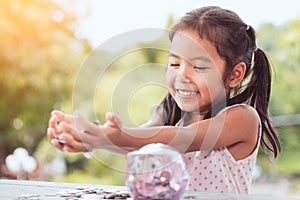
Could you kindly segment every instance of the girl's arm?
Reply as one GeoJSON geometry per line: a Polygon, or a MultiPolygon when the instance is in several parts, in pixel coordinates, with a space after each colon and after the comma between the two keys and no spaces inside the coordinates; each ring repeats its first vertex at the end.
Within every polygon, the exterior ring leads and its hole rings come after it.
{"type": "Polygon", "coordinates": [[[134,149],[137,149],[149,143],[157,143],[157,142],[171,145],[181,152],[188,152],[202,150],[208,150],[226,147],[232,147],[236,145],[242,146],[244,150],[247,151],[246,155],[253,151],[257,143],[259,124],[259,117],[255,110],[249,106],[236,106],[217,116],[206,120],[202,120],[185,127],[165,126],[143,128],[123,128],[120,132],[116,134],[112,132],[107,134],[107,137],[116,145],[122,147],[130,147],[134,149]]]}
{"type": "MultiPolygon", "coordinates": [[[[58,110],[54,110],[51,114],[47,131],[47,135],[50,142],[54,146],[62,151],[77,152],[81,152],[90,151],[89,147],[83,143],[80,139],[75,140],[72,135],[77,134],[76,129],[76,125],[74,122],[74,116],[66,114],[58,110]],[[61,128],[64,127],[64,130],[61,128]]],[[[144,127],[163,126],[163,120],[162,118],[163,114],[163,110],[161,106],[157,106],[152,109],[151,113],[150,118],[146,123],[141,125],[140,127],[144,127]]],[[[121,148],[112,145],[112,146],[106,149],[114,152],[124,154],[135,149],[130,147],[126,148],[121,148]]]]}
{"type": "MultiPolygon", "coordinates": [[[[98,126],[89,122],[79,115],[75,119],[82,129],[79,132],[62,123],[62,127],[71,137],[64,138],[68,144],[72,144],[72,148],[79,149],[84,147],[90,149],[100,148],[110,150],[115,148],[127,151],[135,150],[147,144],[154,143],[164,143],[174,147],[181,152],[188,152],[200,150],[207,150],[225,147],[233,148],[237,146],[243,147],[243,152],[237,151],[240,156],[249,155],[253,150],[257,143],[259,122],[259,118],[255,110],[249,106],[236,106],[215,117],[197,122],[185,127],[165,126],[126,128],[122,128],[119,117],[112,113],[107,113],[107,122],[102,126],[98,126]]],[[[69,151],[73,149],[66,148],[65,150],[69,151]]]]}

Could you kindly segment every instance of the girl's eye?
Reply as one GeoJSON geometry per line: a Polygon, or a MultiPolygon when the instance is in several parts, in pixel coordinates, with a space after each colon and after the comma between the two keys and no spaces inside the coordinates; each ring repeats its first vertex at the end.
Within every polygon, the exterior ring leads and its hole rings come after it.
{"type": "Polygon", "coordinates": [[[180,66],[180,64],[172,63],[170,63],[169,66],[172,67],[176,67],[180,66]]]}
{"type": "Polygon", "coordinates": [[[199,70],[203,70],[207,69],[207,67],[199,66],[194,66],[194,69],[199,70]]]}

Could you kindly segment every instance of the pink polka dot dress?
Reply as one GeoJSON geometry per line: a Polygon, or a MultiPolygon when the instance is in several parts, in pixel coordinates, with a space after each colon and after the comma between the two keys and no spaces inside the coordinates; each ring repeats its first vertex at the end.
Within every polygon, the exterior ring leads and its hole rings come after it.
{"type": "MultiPolygon", "coordinates": [[[[257,145],[255,149],[252,154],[245,158],[241,160],[236,160],[234,158],[226,147],[218,149],[214,149],[209,151],[200,151],[188,153],[184,154],[188,164],[190,172],[190,178],[187,190],[200,191],[216,192],[225,193],[248,194],[251,185],[252,179],[253,170],[255,165],[259,146],[259,137],[257,145]]],[[[227,107],[219,112],[219,114],[232,107],[227,107]]],[[[261,131],[259,127],[259,136],[261,131]]]]}

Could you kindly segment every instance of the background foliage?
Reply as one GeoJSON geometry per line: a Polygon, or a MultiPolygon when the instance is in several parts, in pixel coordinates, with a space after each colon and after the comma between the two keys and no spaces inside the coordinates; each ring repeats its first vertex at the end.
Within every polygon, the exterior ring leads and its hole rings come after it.
{"type": "Polygon", "coordinates": [[[64,10],[56,4],[51,1],[42,1],[30,0],[12,1],[0,0],[0,31],[1,35],[0,52],[0,89],[1,93],[0,100],[0,108],[1,112],[0,119],[0,163],[3,164],[4,159],[7,154],[12,152],[17,146],[25,147],[30,153],[34,153],[40,143],[44,138],[47,125],[51,110],[70,107],[70,102],[72,87],[76,71],[87,54],[91,50],[88,42],[84,40],[80,40],[75,37],[76,20],[76,16],[64,10]]]}
{"type": "MultiPolygon", "coordinates": [[[[18,147],[23,147],[36,157],[41,166],[40,180],[96,183],[109,184],[124,184],[125,157],[100,150],[95,152],[99,159],[86,159],[80,154],[67,154],[57,151],[50,145],[45,136],[48,120],[53,109],[60,109],[66,112],[72,112],[72,94],[76,75],[81,65],[92,50],[88,41],[76,37],[76,30],[78,20],[74,13],[59,6],[51,1],[29,0],[10,1],[0,0],[0,93],[0,161],[1,167],[0,176],[5,177],[6,173],[4,162],[5,157],[18,147]],[[66,164],[66,172],[59,176],[57,171],[48,167],[56,168],[58,165],[48,165],[57,159],[66,164]]],[[[258,30],[258,46],[265,50],[271,59],[274,77],[270,107],[270,115],[287,115],[300,113],[300,95],[298,87],[300,83],[300,40],[300,19],[295,19],[281,26],[275,26],[271,24],[263,24],[258,30]]],[[[111,100],[113,96],[112,89],[122,75],[142,63],[158,63],[163,66],[166,61],[166,52],[150,50],[136,51],[117,60],[103,78],[103,84],[97,90],[96,101],[101,103],[96,106],[97,115],[102,121],[105,112],[112,109],[111,100]]],[[[267,173],[273,168],[281,175],[300,175],[299,151],[300,131],[299,125],[294,127],[278,128],[283,145],[283,153],[276,162],[277,166],[270,165],[264,154],[260,155],[259,163],[267,173]]],[[[136,91],[128,105],[130,114],[135,125],[144,123],[149,116],[151,108],[160,102],[166,91],[163,87],[146,86],[136,91]]],[[[94,51],[94,56],[86,64],[96,68],[99,57],[110,56],[108,52],[94,51]]],[[[154,67],[147,69],[158,76],[163,76],[161,68],[154,67]]],[[[138,81],[139,77],[147,75],[147,72],[138,74],[131,82],[138,81]]],[[[166,27],[174,21],[170,15],[166,27]]],[[[122,114],[122,108],[115,108],[117,113],[122,114]]],[[[162,43],[164,40],[157,39],[154,43],[162,43]]],[[[141,47],[146,44],[141,43],[136,46],[141,47]]]]}

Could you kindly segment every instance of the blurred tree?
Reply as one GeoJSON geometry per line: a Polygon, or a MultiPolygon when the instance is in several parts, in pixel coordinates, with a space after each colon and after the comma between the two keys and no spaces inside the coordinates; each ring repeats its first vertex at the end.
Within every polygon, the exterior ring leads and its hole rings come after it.
{"type": "Polygon", "coordinates": [[[172,15],[168,15],[168,17],[166,25],[166,29],[170,29],[172,25],[173,25],[175,21],[174,20],[174,16],[172,15]]]}
{"type": "Polygon", "coordinates": [[[258,46],[262,47],[269,55],[273,69],[273,79],[271,100],[270,105],[270,109],[271,115],[297,114],[300,113],[300,104],[299,100],[300,96],[298,86],[300,83],[299,76],[300,78],[300,67],[299,69],[300,61],[300,19],[296,19],[289,22],[281,26],[276,27],[276,26],[269,24],[265,24],[261,26],[258,32],[258,46]]]}
{"type": "Polygon", "coordinates": [[[76,15],[70,12],[49,0],[24,0],[14,1],[0,0],[0,71],[0,108],[1,112],[0,119],[0,165],[2,166],[6,155],[19,146],[25,147],[32,154],[39,143],[45,136],[47,125],[51,110],[56,109],[61,109],[62,104],[69,101],[72,93],[72,86],[76,72],[80,64],[87,54],[91,49],[87,41],[75,37],[76,20],[76,15]]]}

